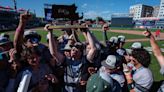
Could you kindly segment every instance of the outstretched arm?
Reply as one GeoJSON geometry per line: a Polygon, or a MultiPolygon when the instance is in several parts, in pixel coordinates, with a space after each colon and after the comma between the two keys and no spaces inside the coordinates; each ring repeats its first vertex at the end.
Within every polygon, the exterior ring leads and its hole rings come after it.
{"type": "Polygon", "coordinates": [[[152,49],[156,58],[157,58],[157,60],[161,67],[163,66],[164,68],[164,56],[163,56],[161,51],[160,48],[156,42],[155,38],[154,37],[151,33],[151,32],[147,30],[148,31],[144,31],[143,34],[150,39],[150,43],[152,47],[152,49]]]}
{"type": "Polygon", "coordinates": [[[14,45],[14,49],[15,48],[17,52],[21,52],[22,49],[21,46],[23,43],[23,39],[24,29],[27,22],[31,17],[31,16],[27,10],[25,13],[20,15],[20,19],[19,24],[16,30],[14,37],[14,43],[13,41],[14,45]]]}
{"type": "Polygon", "coordinates": [[[108,39],[107,34],[107,32],[105,31],[109,30],[109,28],[107,24],[104,24],[102,28],[103,33],[103,37],[104,45],[107,46],[108,39]]]}
{"type": "Polygon", "coordinates": [[[73,38],[75,41],[76,42],[80,42],[80,41],[76,32],[77,30],[76,29],[72,29],[72,32],[73,38]]]}
{"type": "Polygon", "coordinates": [[[49,46],[50,52],[52,56],[57,62],[58,63],[62,63],[64,61],[64,57],[59,51],[58,53],[57,47],[57,43],[54,38],[53,35],[52,31],[53,30],[49,29],[50,24],[47,24],[44,29],[47,31],[48,31],[49,42],[49,46]]]}
{"type": "Polygon", "coordinates": [[[82,30],[83,34],[87,35],[86,36],[88,41],[91,48],[87,54],[87,58],[89,62],[93,63],[93,60],[97,50],[95,43],[96,43],[90,31],[88,30],[90,29],[82,29],[83,31],[82,30]]]}

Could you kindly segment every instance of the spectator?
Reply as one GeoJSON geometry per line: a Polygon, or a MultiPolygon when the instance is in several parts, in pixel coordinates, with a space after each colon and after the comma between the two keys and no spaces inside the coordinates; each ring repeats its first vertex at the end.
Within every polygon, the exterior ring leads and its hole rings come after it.
{"type": "Polygon", "coordinates": [[[68,42],[68,40],[72,34],[72,30],[70,29],[63,29],[62,31],[64,32],[63,35],[61,35],[58,39],[60,46],[59,45],[60,49],[61,49],[65,48],[64,47],[68,42]]]}
{"type": "MultiPolygon", "coordinates": [[[[22,75],[24,71],[29,70],[32,74],[32,76],[29,84],[28,91],[32,90],[39,85],[41,81],[42,82],[45,79],[47,79],[47,81],[49,80],[53,83],[57,82],[58,81],[54,75],[53,76],[52,71],[47,64],[41,64],[40,61],[40,55],[39,51],[36,50],[38,49],[33,48],[32,49],[28,49],[26,52],[27,58],[26,56],[26,60],[28,64],[28,66],[23,68],[23,69],[18,75],[16,79],[16,89],[18,86],[19,85],[17,84],[22,85],[18,83],[20,83],[22,75]]],[[[51,90],[50,88],[50,84],[47,84],[47,88],[44,89],[44,88],[45,87],[41,88],[40,89],[44,90],[42,89],[46,90],[51,90]]],[[[50,91],[46,91],[48,92],[50,91]]]]}
{"type": "Polygon", "coordinates": [[[126,49],[126,53],[124,55],[125,62],[123,63],[127,64],[128,67],[132,74],[134,73],[135,70],[136,72],[136,69],[133,63],[131,62],[130,57],[132,53],[132,49],[126,49]]]}
{"type": "Polygon", "coordinates": [[[162,30],[159,29],[155,31],[155,36],[156,38],[160,38],[160,31],[162,30]]]}
{"type": "Polygon", "coordinates": [[[24,32],[24,29],[28,20],[30,20],[31,16],[31,15],[24,13],[26,14],[21,14],[20,17],[20,21],[15,33],[14,40],[14,49],[15,47],[18,53],[22,53],[24,49],[28,48],[32,48],[34,47],[40,51],[41,55],[41,62],[44,63],[49,63],[51,57],[50,53],[48,49],[44,44],[40,43],[41,37],[36,31],[32,30],[28,30],[24,32]]]}
{"type": "Polygon", "coordinates": [[[83,49],[84,51],[82,44],[78,42],[77,44],[77,42],[72,46],[71,51],[71,59],[66,58],[65,56],[58,51],[57,52],[57,47],[55,42],[53,38],[52,37],[52,30],[48,28],[51,25],[46,25],[45,28],[45,30],[47,30],[50,37],[49,42],[50,51],[52,56],[57,59],[58,63],[65,63],[64,80],[64,92],[85,92],[85,88],[81,87],[84,89],[79,89],[79,87],[87,85],[86,84],[86,78],[87,80],[89,76],[86,75],[90,74],[88,72],[89,62],[94,63],[93,61],[93,57],[94,57],[96,51],[92,36],[91,35],[88,29],[82,29],[82,32],[87,35],[88,41],[89,41],[89,45],[91,45],[91,48],[86,56],[83,55],[83,49]],[[82,77],[84,76],[87,76],[87,78],[82,77]],[[80,81],[83,80],[83,82],[80,81]]]}
{"type": "MultiPolygon", "coordinates": [[[[52,81],[50,82],[55,82],[57,81],[56,77],[52,74],[52,70],[50,68],[47,64],[47,63],[41,63],[41,60],[44,60],[46,62],[46,59],[42,59],[43,57],[43,56],[49,59],[50,59],[45,51],[47,51],[49,52],[48,48],[42,48],[42,46],[46,47],[40,43],[38,42],[41,40],[41,36],[36,33],[36,31],[28,31],[24,32],[24,29],[28,20],[29,20],[31,16],[28,12],[28,11],[23,14],[20,15],[20,21],[17,29],[15,33],[14,40],[14,47],[17,53],[18,53],[21,59],[22,57],[24,62],[21,61],[21,65],[22,67],[21,71],[16,74],[18,74],[15,79],[15,84],[14,88],[17,88],[19,83],[21,80],[22,75],[24,71],[25,70],[29,70],[32,74],[32,75],[29,87],[28,86],[28,91],[29,91],[36,87],[42,79],[47,78],[45,79],[52,81]]],[[[50,86],[50,84],[49,83],[48,86],[48,90],[50,86]]],[[[14,91],[13,89],[12,91],[14,91]]]]}
{"type": "Polygon", "coordinates": [[[109,50],[109,54],[116,54],[116,50],[118,49],[118,38],[114,36],[113,36],[109,39],[108,46],[109,50]]]}
{"type": "Polygon", "coordinates": [[[123,48],[123,46],[125,43],[125,36],[121,35],[119,35],[118,38],[119,48],[123,48]]]}
{"type": "Polygon", "coordinates": [[[121,60],[118,60],[117,56],[113,55],[109,55],[106,60],[101,63],[102,65],[102,66],[99,71],[98,73],[92,75],[89,79],[87,83],[87,92],[122,92],[121,86],[118,82],[118,80],[122,80],[123,77],[119,76],[121,77],[118,77],[119,75],[116,77],[120,79],[117,79],[117,81],[111,77],[111,74],[116,71],[118,67],[120,64],[119,65],[120,61],[121,60]]]}
{"type": "MultiPolygon", "coordinates": [[[[152,50],[154,53],[154,55],[157,59],[158,63],[159,63],[161,68],[160,71],[161,74],[164,75],[164,57],[161,51],[159,46],[158,46],[156,41],[154,37],[149,30],[145,31],[142,33],[148,38],[149,38],[151,46],[152,46],[152,50]]],[[[158,91],[159,92],[163,92],[164,90],[164,82],[163,82],[158,91]]]]}
{"type": "Polygon", "coordinates": [[[163,63],[164,59],[164,58],[160,49],[156,42],[154,37],[151,33],[150,31],[146,31],[142,33],[144,34],[144,35],[150,39],[150,43],[152,47],[152,49],[156,58],[157,58],[159,65],[160,63],[161,68],[161,74],[163,74],[164,76],[164,72],[162,72],[164,70],[163,66],[164,68],[164,61],[163,63]]]}
{"type": "Polygon", "coordinates": [[[135,70],[134,74],[131,75],[131,73],[127,67],[126,69],[124,65],[124,71],[127,81],[128,88],[130,92],[149,92],[149,88],[150,89],[153,82],[153,77],[151,72],[148,68],[148,67],[150,63],[150,54],[144,49],[134,49],[132,52],[131,56],[130,57],[130,61],[134,66],[136,68],[136,72],[135,70]]]}
{"type": "Polygon", "coordinates": [[[131,49],[138,49],[143,48],[142,44],[139,42],[135,42],[131,45],[131,49]]]}
{"type": "Polygon", "coordinates": [[[118,45],[119,43],[118,48],[116,51],[119,55],[123,56],[126,52],[126,51],[123,47],[123,46],[125,43],[125,36],[121,35],[119,35],[118,38],[118,45]]]}
{"type": "Polygon", "coordinates": [[[71,57],[71,50],[72,48],[70,44],[66,44],[63,50],[64,51],[64,55],[68,58],[70,59],[71,57]]]}

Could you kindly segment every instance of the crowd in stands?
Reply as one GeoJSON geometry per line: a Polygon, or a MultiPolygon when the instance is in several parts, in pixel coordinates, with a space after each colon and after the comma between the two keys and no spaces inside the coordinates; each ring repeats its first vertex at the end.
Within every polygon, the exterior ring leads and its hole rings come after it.
{"type": "MultiPolygon", "coordinates": [[[[23,13],[24,12],[13,11],[1,10],[0,8],[0,31],[12,30],[16,29],[17,26],[19,22],[19,15],[23,13]]],[[[34,14],[32,14],[32,19],[26,24],[26,28],[30,28],[42,26],[43,25],[42,20],[41,18],[36,17],[36,15],[34,14]]]]}
{"type": "MultiPolygon", "coordinates": [[[[117,36],[113,36],[108,39],[107,31],[109,28],[107,24],[103,24],[102,31],[104,40],[103,44],[99,41],[96,38],[92,32],[85,23],[80,25],[86,26],[86,28],[81,28],[80,31],[84,36],[86,40],[85,42],[81,42],[78,37],[76,29],[63,29],[63,33],[59,38],[53,33],[53,29],[50,29],[51,24],[45,25],[44,30],[47,31],[47,42],[48,46],[44,45],[41,41],[41,36],[37,32],[33,30],[29,30],[25,31],[26,24],[30,20],[31,16],[28,12],[24,12],[26,13],[20,15],[19,25],[16,29],[13,42],[10,40],[10,36],[7,34],[0,34],[0,39],[0,92],[150,92],[153,84],[153,76],[151,70],[148,68],[151,63],[151,57],[148,51],[144,49],[141,43],[137,42],[133,43],[129,51],[123,47],[126,41],[125,36],[121,35],[117,36]]],[[[149,38],[154,53],[161,67],[160,73],[164,76],[164,57],[161,52],[153,36],[149,30],[147,30],[142,34],[149,38]]],[[[158,92],[164,92],[164,83],[159,87],[158,92]]]]}

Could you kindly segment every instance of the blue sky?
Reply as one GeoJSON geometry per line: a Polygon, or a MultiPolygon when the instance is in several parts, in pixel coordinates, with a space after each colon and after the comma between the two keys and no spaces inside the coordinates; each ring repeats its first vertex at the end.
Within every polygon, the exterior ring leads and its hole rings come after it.
{"type": "MultiPolygon", "coordinates": [[[[129,12],[129,8],[131,5],[138,4],[143,4],[156,6],[160,4],[160,0],[15,0],[17,1],[17,5],[18,9],[21,8],[30,9],[33,13],[34,9],[38,17],[44,17],[44,3],[53,4],[71,4],[75,3],[78,7],[78,8],[77,12],[82,13],[83,11],[84,15],[84,18],[94,18],[98,16],[100,16],[106,19],[110,19],[111,14],[114,13],[127,13],[129,12]]],[[[13,7],[13,0],[0,0],[0,5],[3,6],[9,6],[13,7]]]]}

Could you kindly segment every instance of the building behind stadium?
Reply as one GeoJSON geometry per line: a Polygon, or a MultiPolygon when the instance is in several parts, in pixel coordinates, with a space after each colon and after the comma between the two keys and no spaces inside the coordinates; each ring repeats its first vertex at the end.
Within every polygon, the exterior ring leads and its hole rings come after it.
{"type": "Polygon", "coordinates": [[[164,29],[164,0],[161,0],[160,5],[161,6],[153,6],[141,4],[138,4],[130,6],[129,10],[129,14],[123,14],[119,13],[115,14],[112,14],[111,19],[111,26],[116,27],[127,27],[144,28],[155,28],[164,29]]]}

